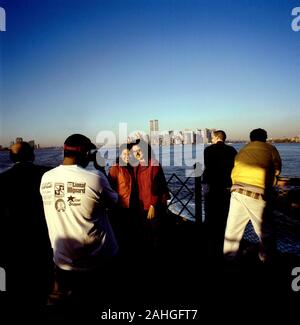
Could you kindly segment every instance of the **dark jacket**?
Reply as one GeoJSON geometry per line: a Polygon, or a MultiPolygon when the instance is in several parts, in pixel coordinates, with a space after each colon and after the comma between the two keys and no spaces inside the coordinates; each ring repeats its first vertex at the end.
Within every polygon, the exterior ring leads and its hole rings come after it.
{"type": "Polygon", "coordinates": [[[203,182],[209,185],[214,188],[218,188],[222,189],[231,187],[232,183],[231,178],[231,172],[233,168],[234,164],[234,160],[237,152],[232,146],[226,145],[223,141],[218,141],[217,143],[209,146],[205,148],[204,153],[204,161],[205,169],[203,175],[203,182]]]}
{"type": "Polygon", "coordinates": [[[39,190],[41,177],[49,168],[38,166],[28,162],[24,163],[17,163],[11,168],[0,175],[0,222],[1,252],[8,258],[14,260],[23,259],[32,264],[38,263],[39,258],[44,259],[45,255],[49,252],[50,244],[47,227],[44,215],[42,199],[39,190]]]}
{"type": "Polygon", "coordinates": [[[10,169],[0,175],[0,266],[5,268],[7,272],[7,285],[10,289],[11,295],[15,299],[19,299],[24,295],[25,299],[22,298],[22,303],[26,304],[30,304],[34,301],[41,303],[46,297],[48,292],[52,274],[52,251],[48,234],[48,231],[44,215],[42,200],[39,190],[41,178],[44,173],[48,168],[41,167],[28,162],[29,163],[17,163],[10,169]]]}

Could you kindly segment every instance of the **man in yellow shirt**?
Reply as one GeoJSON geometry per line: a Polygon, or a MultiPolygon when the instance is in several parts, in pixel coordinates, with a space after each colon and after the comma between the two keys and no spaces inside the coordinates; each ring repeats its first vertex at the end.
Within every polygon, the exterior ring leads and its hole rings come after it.
{"type": "Polygon", "coordinates": [[[266,261],[273,254],[273,234],[270,210],[270,201],[273,185],[276,185],[276,179],[281,170],[281,158],[276,148],[266,142],[267,138],[267,132],[262,129],[256,129],[250,132],[250,138],[251,142],[242,148],[235,159],[234,167],[231,174],[232,180],[230,207],[227,223],[224,242],[224,253],[226,257],[233,258],[237,255],[242,237],[246,226],[250,219],[254,229],[260,240],[260,249],[259,256],[262,261],[266,261]]]}

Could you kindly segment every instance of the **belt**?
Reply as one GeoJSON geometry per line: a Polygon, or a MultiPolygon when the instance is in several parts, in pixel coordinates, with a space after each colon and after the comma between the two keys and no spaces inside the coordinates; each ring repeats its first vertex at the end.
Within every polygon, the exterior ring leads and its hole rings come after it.
{"type": "Polygon", "coordinates": [[[264,195],[259,193],[254,192],[240,188],[235,188],[230,191],[234,192],[232,191],[236,192],[240,193],[240,194],[248,196],[258,200],[265,200],[264,195]]]}

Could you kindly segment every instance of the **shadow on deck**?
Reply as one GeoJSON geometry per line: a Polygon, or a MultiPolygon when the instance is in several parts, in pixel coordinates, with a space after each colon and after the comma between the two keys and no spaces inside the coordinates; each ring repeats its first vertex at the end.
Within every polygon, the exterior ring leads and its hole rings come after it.
{"type": "MultiPolygon", "coordinates": [[[[137,256],[128,256],[118,257],[103,274],[99,275],[99,281],[97,289],[91,288],[91,294],[83,297],[74,305],[60,308],[52,307],[44,307],[40,309],[33,305],[26,304],[26,292],[24,304],[28,313],[37,315],[38,311],[42,309],[42,319],[53,317],[53,321],[62,320],[62,314],[66,320],[75,319],[94,320],[99,321],[100,313],[109,309],[117,311],[134,311],[141,314],[147,309],[169,310],[174,309],[197,309],[199,314],[199,321],[209,314],[210,320],[235,314],[237,310],[246,310],[250,308],[265,310],[267,304],[271,315],[290,309],[300,300],[300,291],[292,290],[292,282],[296,276],[291,274],[294,267],[300,267],[300,257],[294,254],[278,253],[273,263],[268,265],[262,264],[257,257],[256,246],[245,241],[241,244],[245,247],[251,246],[238,262],[226,263],[223,258],[214,254],[211,249],[211,239],[204,224],[179,217],[169,212],[169,218],[170,222],[164,231],[163,240],[157,250],[151,253],[142,253],[137,256]],[[208,313],[212,308],[214,313],[208,313]]],[[[300,290],[300,278],[297,283],[300,290]]],[[[14,305],[17,309],[23,307],[14,305]]],[[[289,203],[285,208],[290,209],[289,203]]]]}
{"type": "Polygon", "coordinates": [[[273,265],[263,265],[256,257],[255,251],[251,251],[238,262],[226,264],[221,258],[210,255],[209,240],[203,225],[194,223],[172,215],[175,221],[164,235],[165,240],[158,249],[156,253],[147,254],[132,258],[127,256],[117,258],[106,272],[100,275],[99,282],[100,286],[96,290],[91,290],[91,295],[82,297],[75,305],[60,307],[44,307],[40,309],[32,305],[26,305],[26,313],[33,317],[55,321],[72,320],[99,321],[100,314],[109,309],[117,311],[134,311],[142,314],[145,310],[198,309],[198,321],[208,315],[211,319],[218,319],[229,312],[233,313],[238,309],[242,310],[251,304],[262,308],[267,301],[272,308],[273,314],[287,306],[291,307],[290,303],[297,300],[300,296],[300,292],[294,292],[290,286],[294,278],[291,274],[293,268],[300,265],[299,257],[287,255],[279,255],[273,265]],[[211,314],[210,309],[216,311],[211,314]]]}

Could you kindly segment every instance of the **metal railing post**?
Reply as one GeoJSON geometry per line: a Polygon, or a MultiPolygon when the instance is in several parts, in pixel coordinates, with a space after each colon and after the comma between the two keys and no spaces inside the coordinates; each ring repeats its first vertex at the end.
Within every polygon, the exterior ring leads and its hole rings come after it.
{"type": "Polygon", "coordinates": [[[200,163],[196,163],[195,165],[194,163],[195,175],[195,218],[196,223],[201,224],[202,222],[202,189],[201,176],[198,176],[196,170],[200,170],[201,166],[200,163]]]}

